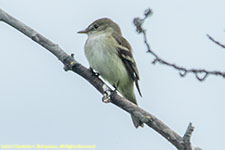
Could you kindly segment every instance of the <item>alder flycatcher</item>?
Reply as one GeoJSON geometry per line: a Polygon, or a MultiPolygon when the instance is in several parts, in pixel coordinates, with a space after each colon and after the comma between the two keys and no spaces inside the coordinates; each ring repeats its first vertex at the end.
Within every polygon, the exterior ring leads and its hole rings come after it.
{"type": "MultiPolygon", "coordinates": [[[[79,33],[83,33],[88,35],[88,39],[86,40],[85,47],[85,54],[87,58],[91,68],[98,72],[101,76],[111,84],[126,98],[133,103],[137,105],[137,101],[134,92],[134,81],[138,91],[141,96],[141,94],[138,82],[139,78],[138,70],[134,59],[132,53],[132,49],[130,45],[127,40],[123,37],[119,26],[109,18],[103,18],[97,20],[92,23],[84,30],[77,32],[79,33]]],[[[135,127],[143,126],[143,123],[139,119],[132,115],[131,116],[135,127]]]]}

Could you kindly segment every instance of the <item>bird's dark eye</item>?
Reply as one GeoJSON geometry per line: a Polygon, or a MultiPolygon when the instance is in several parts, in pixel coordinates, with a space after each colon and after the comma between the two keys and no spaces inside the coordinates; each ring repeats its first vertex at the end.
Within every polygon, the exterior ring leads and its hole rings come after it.
{"type": "Polygon", "coordinates": [[[99,26],[96,24],[92,26],[94,27],[93,28],[96,30],[99,26]]]}

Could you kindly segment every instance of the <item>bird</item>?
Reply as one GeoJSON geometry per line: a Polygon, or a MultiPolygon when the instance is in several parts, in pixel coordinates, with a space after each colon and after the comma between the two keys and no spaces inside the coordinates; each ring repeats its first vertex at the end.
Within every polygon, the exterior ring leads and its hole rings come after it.
{"type": "MultiPolygon", "coordinates": [[[[95,70],[102,78],[110,83],[120,94],[131,102],[137,105],[137,100],[134,91],[134,82],[135,84],[140,96],[142,96],[139,86],[139,82],[140,78],[137,66],[132,53],[132,49],[129,43],[122,35],[121,29],[117,23],[108,18],[100,18],[91,23],[87,28],[78,32],[78,33],[83,34],[87,34],[88,36],[84,47],[85,51],[85,55],[89,63],[91,70],[95,70]]],[[[138,128],[139,126],[143,127],[143,123],[138,118],[133,115],[131,115],[132,120],[135,127],[138,128]]]]}

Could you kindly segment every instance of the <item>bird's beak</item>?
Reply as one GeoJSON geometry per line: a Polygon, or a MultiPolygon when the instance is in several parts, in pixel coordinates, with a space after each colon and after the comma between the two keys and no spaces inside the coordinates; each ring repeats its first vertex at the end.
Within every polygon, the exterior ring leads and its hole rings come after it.
{"type": "Polygon", "coordinates": [[[86,29],[84,30],[79,31],[76,33],[83,34],[87,34],[88,32],[88,30],[86,29]]]}

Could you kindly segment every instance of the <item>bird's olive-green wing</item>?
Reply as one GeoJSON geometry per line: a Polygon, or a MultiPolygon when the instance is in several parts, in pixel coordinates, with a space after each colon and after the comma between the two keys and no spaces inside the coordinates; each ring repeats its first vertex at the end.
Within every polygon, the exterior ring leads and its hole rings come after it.
{"type": "Polygon", "coordinates": [[[140,79],[138,70],[136,64],[136,63],[133,57],[132,53],[132,49],[128,41],[120,35],[119,35],[115,33],[112,34],[112,35],[118,44],[118,46],[117,48],[119,57],[121,58],[128,72],[132,78],[135,82],[137,88],[140,95],[141,97],[142,95],[139,87],[138,80],[140,79]]]}

